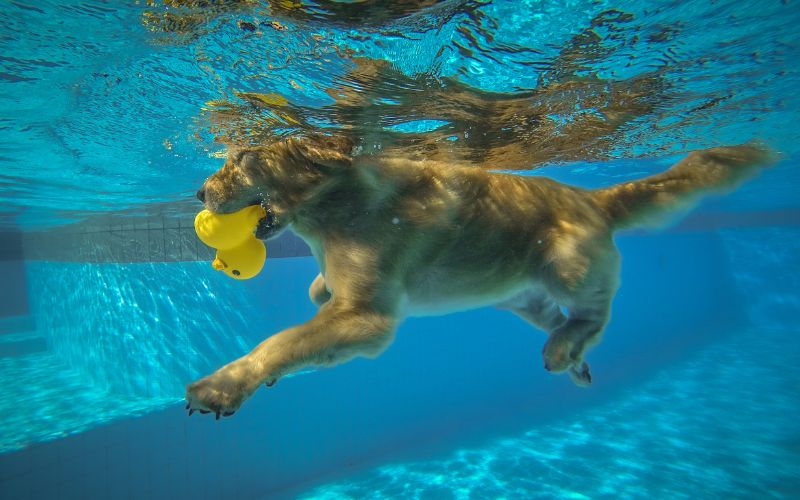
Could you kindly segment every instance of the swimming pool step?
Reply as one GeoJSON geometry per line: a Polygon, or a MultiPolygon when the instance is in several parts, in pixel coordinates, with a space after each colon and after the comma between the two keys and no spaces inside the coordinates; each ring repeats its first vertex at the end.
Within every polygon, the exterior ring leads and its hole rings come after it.
{"type": "Polygon", "coordinates": [[[46,352],[48,349],[47,341],[45,335],[37,330],[35,322],[32,316],[16,316],[0,318],[0,358],[9,357],[17,357],[30,354],[46,352]]]}
{"type": "Polygon", "coordinates": [[[4,336],[8,334],[24,332],[29,332],[36,329],[35,321],[31,315],[20,315],[14,316],[0,317],[0,339],[4,336]]]}
{"type": "Polygon", "coordinates": [[[13,357],[18,357],[38,353],[45,353],[48,349],[48,345],[44,336],[33,337],[18,339],[11,341],[6,340],[0,341],[0,358],[13,357]]]}

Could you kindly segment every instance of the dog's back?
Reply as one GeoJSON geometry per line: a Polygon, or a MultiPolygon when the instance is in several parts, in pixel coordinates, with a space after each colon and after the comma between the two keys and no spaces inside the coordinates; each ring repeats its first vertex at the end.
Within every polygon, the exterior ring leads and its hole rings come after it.
{"type": "Polygon", "coordinates": [[[409,313],[426,314],[464,309],[501,302],[536,283],[563,297],[582,287],[592,270],[616,253],[611,237],[615,229],[653,222],[680,207],[686,207],[705,193],[731,188],[753,174],[770,159],[764,150],[750,146],[735,146],[695,152],[669,170],[658,175],[597,190],[588,190],[565,185],[546,178],[486,172],[478,169],[433,163],[396,162],[364,168],[376,168],[379,173],[374,183],[393,192],[384,196],[380,208],[370,210],[370,224],[358,222],[354,229],[392,262],[393,268],[386,273],[402,284],[410,303],[409,313]]]}

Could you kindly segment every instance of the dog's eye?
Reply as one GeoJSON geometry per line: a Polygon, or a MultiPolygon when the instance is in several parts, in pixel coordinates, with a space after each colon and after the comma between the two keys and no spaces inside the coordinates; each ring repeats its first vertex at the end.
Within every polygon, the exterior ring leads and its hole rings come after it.
{"type": "Polygon", "coordinates": [[[233,271],[232,269],[232,274],[236,276],[239,276],[241,274],[239,270],[234,269],[233,271]]]}
{"type": "Polygon", "coordinates": [[[253,151],[245,149],[241,151],[239,155],[237,160],[239,164],[245,164],[254,159],[256,155],[253,151]]]}

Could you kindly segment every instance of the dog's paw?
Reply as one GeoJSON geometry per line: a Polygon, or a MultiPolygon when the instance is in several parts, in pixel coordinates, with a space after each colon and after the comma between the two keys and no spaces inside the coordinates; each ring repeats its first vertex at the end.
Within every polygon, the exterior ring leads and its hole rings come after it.
{"type": "Polygon", "coordinates": [[[245,381],[235,375],[231,369],[225,367],[210,375],[188,385],[186,391],[187,409],[190,415],[195,411],[202,413],[214,413],[218,420],[221,416],[231,416],[252,393],[245,381]]]}
{"type": "Polygon", "coordinates": [[[569,369],[579,361],[575,355],[577,350],[573,343],[564,336],[556,334],[552,334],[546,343],[542,351],[545,369],[551,372],[558,373],[565,371],[569,369]]]}
{"type": "Polygon", "coordinates": [[[577,385],[583,387],[587,387],[591,385],[592,379],[588,364],[582,359],[583,355],[583,347],[571,341],[564,336],[553,334],[548,340],[543,349],[544,366],[546,370],[556,373],[567,371],[572,381],[577,385]]]}

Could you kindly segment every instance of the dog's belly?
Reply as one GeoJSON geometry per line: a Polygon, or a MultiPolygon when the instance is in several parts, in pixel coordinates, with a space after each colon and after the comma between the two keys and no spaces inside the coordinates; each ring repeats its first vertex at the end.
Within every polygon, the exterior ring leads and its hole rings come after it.
{"type": "Polygon", "coordinates": [[[490,306],[507,301],[535,285],[527,281],[515,280],[487,281],[477,282],[467,279],[450,278],[437,281],[433,275],[428,279],[409,283],[400,308],[403,315],[410,316],[427,316],[442,315],[481,307],[490,306]]]}

